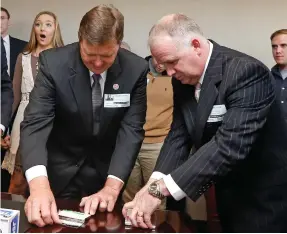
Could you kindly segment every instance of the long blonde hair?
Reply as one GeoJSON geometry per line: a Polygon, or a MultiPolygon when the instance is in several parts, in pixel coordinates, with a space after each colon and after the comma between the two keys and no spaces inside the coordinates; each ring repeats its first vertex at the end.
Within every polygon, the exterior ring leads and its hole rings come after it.
{"type": "Polygon", "coordinates": [[[59,22],[56,15],[53,13],[49,11],[43,11],[39,13],[38,13],[34,20],[30,36],[30,39],[28,43],[25,48],[24,47],[23,53],[27,54],[31,53],[37,48],[38,44],[35,33],[34,26],[39,17],[44,14],[49,15],[54,18],[55,24],[55,30],[52,41],[53,47],[53,48],[60,47],[64,46],[63,40],[61,34],[59,22]]]}

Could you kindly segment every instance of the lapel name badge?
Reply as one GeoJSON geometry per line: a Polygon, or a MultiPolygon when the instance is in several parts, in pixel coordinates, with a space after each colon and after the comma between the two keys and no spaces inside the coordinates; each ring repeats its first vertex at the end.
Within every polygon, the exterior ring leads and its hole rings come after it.
{"type": "Polygon", "coordinates": [[[114,90],[118,90],[119,89],[119,85],[118,84],[114,84],[113,87],[114,90]]]}

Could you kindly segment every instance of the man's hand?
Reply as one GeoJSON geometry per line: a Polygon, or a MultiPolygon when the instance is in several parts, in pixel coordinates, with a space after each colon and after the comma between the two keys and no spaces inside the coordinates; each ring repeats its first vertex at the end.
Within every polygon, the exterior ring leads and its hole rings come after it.
{"type": "Polygon", "coordinates": [[[98,192],[90,196],[82,198],[80,205],[81,207],[84,206],[84,212],[87,214],[94,215],[96,212],[98,208],[100,210],[99,211],[103,212],[107,210],[109,212],[113,211],[116,202],[119,194],[123,185],[124,184],[120,181],[112,178],[108,178],[105,185],[103,189],[102,189],[98,192]]]}
{"type": "Polygon", "coordinates": [[[1,137],[1,148],[6,150],[10,148],[11,143],[10,140],[10,135],[9,137],[8,135],[4,138],[1,137]]]}
{"type": "Polygon", "coordinates": [[[56,204],[54,196],[50,188],[48,179],[44,176],[40,176],[35,178],[29,182],[30,191],[30,195],[26,202],[25,207],[25,212],[29,222],[38,226],[39,227],[43,227],[48,224],[56,223],[60,224],[61,222],[59,218],[56,204]]]}
{"type": "MultiPolygon", "coordinates": [[[[137,227],[146,228],[150,228],[150,229],[154,228],[153,224],[151,222],[151,216],[161,203],[161,200],[149,194],[148,189],[148,187],[154,180],[148,182],[148,186],[144,186],[136,195],[133,201],[130,202],[125,204],[123,208],[122,212],[125,218],[127,217],[127,211],[128,209],[132,209],[132,211],[129,217],[130,221],[131,221],[133,226],[137,227]]],[[[165,185],[162,179],[160,182],[159,182],[162,194],[166,196],[169,196],[170,194],[165,185]]]]}
{"type": "MultiPolygon", "coordinates": [[[[148,192],[148,188],[151,183],[157,180],[155,179],[150,178],[148,182],[146,184],[141,190],[137,192],[133,200],[133,202],[137,200],[139,198],[141,198],[144,193],[148,192]]],[[[125,209],[123,208],[122,212],[125,218],[127,217],[127,209],[125,209]]],[[[126,204],[128,204],[127,202],[126,204]]]]}

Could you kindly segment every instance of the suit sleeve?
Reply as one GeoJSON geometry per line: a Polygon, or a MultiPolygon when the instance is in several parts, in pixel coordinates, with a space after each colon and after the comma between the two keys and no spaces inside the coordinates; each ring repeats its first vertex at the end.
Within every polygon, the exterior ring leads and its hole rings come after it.
{"type": "Polygon", "coordinates": [[[2,40],[1,43],[1,125],[3,125],[6,129],[8,125],[10,120],[11,114],[12,109],[13,97],[12,83],[7,71],[8,67],[7,62],[5,48],[2,40]]]}
{"type": "Polygon", "coordinates": [[[23,167],[24,171],[25,171],[34,166],[41,165],[47,166],[47,153],[46,144],[53,125],[53,122],[55,114],[55,86],[52,78],[51,77],[45,56],[45,53],[41,53],[39,59],[39,69],[37,77],[35,83],[34,87],[30,95],[29,103],[25,111],[24,115],[24,119],[21,124],[20,146],[20,150],[22,158],[23,167]]]}
{"type": "Polygon", "coordinates": [[[15,113],[20,103],[21,99],[21,93],[22,77],[23,73],[22,62],[22,53],[18,55],[16,63],[14,72],[13,85],[14,100],[12,108],[12,113],[15,113]]]}
{"type": "Polygon", "coordinates": [[[274,91],[269,70],[264,66],[256,62],[239,62],[232,76],[228,77],[234,83],[230,85],[229,90],[226,94],[227,111],[224,117],[222,124],[218,129],[214,137],[207,143],[203,146],[183,164],[171,173],[171,176],[175,182],[192,200],[196,200],[217,180],[226,175],[239,163],[248,156],[251,151],[253,145],[266,121],[271,105],[274,100],[274,91]]]}
{"type": "Polygon", "coordinates": [[[147,104],[146,92],[147,78],[146,78],[148,70],[146,66],[146,69],[142,73],[135,86],[131,95],[130,106],[121,122],[121,126],[118,133],[117,137],[116,144],[109,167],[108,174],[115,176],[126,182],[132,170],[134,165],[144,138],[144,131],[143,126],[145,122],[147,104]]]}
{"type": "Polygon", "coordinates": [[[179,92],[177,86],[176,81],[173,79],[174,101],[173,117],[173,121],[171,125],[171,128],[165,140],[163,145],[155,167],[154,171],[160,172],[164,174],[168,174],[176,168],[180,166],[187,158],[191,149],[192,141],[191,137],[188,133],[183,116],[180,105],[180,99],[179,92]]]}

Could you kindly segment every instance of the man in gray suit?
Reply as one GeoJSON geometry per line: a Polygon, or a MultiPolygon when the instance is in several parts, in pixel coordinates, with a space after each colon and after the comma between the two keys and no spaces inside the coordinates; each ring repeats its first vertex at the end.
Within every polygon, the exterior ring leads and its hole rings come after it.
{"type": "Polygon", "coordinates": [[[150,31],[149,42],[152,54],[158,62],[165,65],[169,76],[173,76],[172,82],[174,90],[174,114],[171,129],[165,141],[152,176],[147,185],[137,194],[132,202],[125,204],[122,214],[127,215],[127,209],[132,209],[130,216],[133,225],[145,228],[152,227],[150,220],[151,214],[163,198],[171,195],[174,199],[179,200],[186,196],[195,201],[215,183],[217,207],[223,230],[227,232],[287,232],[287,200],[287,131],[285,127],[284,118],[279,101],[274,99],[273,78],[267,67],[257,60],[245,54],[219,45],[203,36],[199,27],[193,20],[184,15],[176,14],[163,17],[150,31]]]}
{"type": "Polygon", "coordinates": [[[112,211],[119,194],[133,167],[144,137],[143,125],[145,121],[146,105],[146,78],[148,67],[145,60],[126,50],[119,48],[123,37],[124,21],[123,15],[115,8],[111,6],[100,5],[87,12],[81,22],[79,30],[79,43],[74,43],[61,48],[48,50],[42,53],[39,58],[40,64],[35,86],[30,96],[30,100],[26,110],[24,120],[21,125],[21,151],[23,166],[30,190],[30,195],[25,205],[26,214],[30,222],[40,226],[60,222],[54,197],[80,199],[85,212],[94,215],[97,209],[101,211],[112,211]]]}

